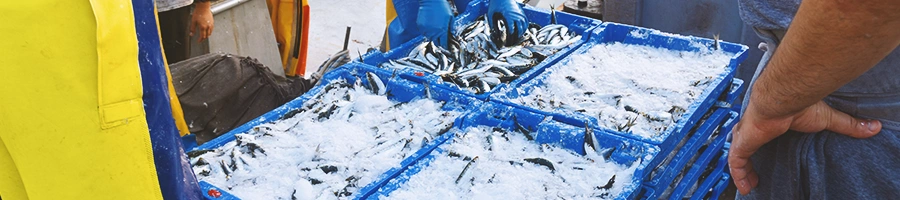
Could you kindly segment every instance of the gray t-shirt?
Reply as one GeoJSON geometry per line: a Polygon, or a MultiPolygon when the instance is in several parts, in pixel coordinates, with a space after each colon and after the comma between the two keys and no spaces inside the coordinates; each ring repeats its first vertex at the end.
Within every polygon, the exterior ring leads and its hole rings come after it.
{"type": "Polygon", "coordinates": [[[155,0],[155,1],[157,8],[157,12],[163,12],[176,9],[179,8],[193,4],[193,0],[155,0]]]}
{"type": "Polygon", "coordinates": [[[799,7],[801,0],[739,0],[740,10],[740,14],[745,23],[751,26],[758,28],[772,30],[786,30],[791,22],[795,14],[799,7]]]}
{"type": "MultiPolygon", "coordinates": [[[[755,28],[771,30],[786,30],[789,26],[800,5],[801,0],[739,0],[740,10],[740,14],[745,23],[755,28]]],[[[836,91],[837,94],[900,94],[900,61],[900,49],[896,49],[873,68],[853,81],[836,91]]]]}

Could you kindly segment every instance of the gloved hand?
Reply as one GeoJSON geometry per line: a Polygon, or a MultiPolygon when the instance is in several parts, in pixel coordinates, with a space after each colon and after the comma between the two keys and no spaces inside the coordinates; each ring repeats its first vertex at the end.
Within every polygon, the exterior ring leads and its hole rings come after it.
{"type": "Polygon", "coordinates": [[[436,44],[446,48],[448,47],[450,25],[453,15],[451,11],[449,3],[445,0],[419,0],[419,8],[416,23],[419,30],[422,34],[436,44]]]}
{"type": "Polygon", "coordinates": [[[490,0],[488,7],[487,17],[493,32],[494,31],[499,31],[494,18],[495,18],[497,14],[502,15],[502,18],[505,19],[507,45],[517,43],[523,36],[528,27],[528,23],[523,11],[519,5],[515,0],[490,0]]]}

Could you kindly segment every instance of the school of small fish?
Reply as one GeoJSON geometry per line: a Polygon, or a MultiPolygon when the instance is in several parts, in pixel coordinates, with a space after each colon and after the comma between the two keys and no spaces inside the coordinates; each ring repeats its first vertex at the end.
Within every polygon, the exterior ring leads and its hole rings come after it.
{"type": "Polygon", "coordinates": [[[583,199],[588,198],[611,199],[616,197],[624,188],[629,186],[637,163],[630,166],[618,165],[590,149],[591,144],[585,144],[588,155],[581,155],[573,151],[552,145],[538,143],[529,139],[529,133],[510,131],[492,127],[480,126],[461,130],[450,131],[457,135],[452,140],[442,145],[432,153],[434,157],[429,166],[411,177],[406,184],[382,199],[583,199]]]}
{"type": "Polygon", "coordinates": [[[493,31],[484,16],[461,28],[458,35],[453,36],[449,45],[449,51],[431,42],[423,42],[410,51],[406,57],[382,63],[379,67],[399,69],[410,68],[440,76],[444,82],[451,82],[464,89],[476,94],[480,94],[490,91],[502,83],[508,83],[515,79],[561,49],[581,40],[581,36],[576,34],[563,25],[552,23],[544,27],[531,23],[521,39],[508,38],[506,33],[505,22],[501,20],[495,22],[495,26],[502,31],[493,31]]]}
{"type": "Polygon", "coordinates": [[[286,114],[285,118],[255,127],[249,132],[235,135],[236,140],[214,150],[188,152],[194,170],[200,180],[209,182],[242,198],[255,199],[330,199],[347,198],[410,155],[438,136],[449,130],[455,119],[462,113],[442,110],[443,103],[428,99],[419,99],[404,103],[388,100],[384,93],[384,85],[376,75],[368,73],[369,84],[364,86],[359,79],[355,84],[340,80],[328,83],[318,95],[305,102],[301,109],[286,114]]]}

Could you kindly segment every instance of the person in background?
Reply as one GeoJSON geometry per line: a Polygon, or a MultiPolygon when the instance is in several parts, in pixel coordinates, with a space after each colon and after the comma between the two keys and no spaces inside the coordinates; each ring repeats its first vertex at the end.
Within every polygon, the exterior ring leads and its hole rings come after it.
{"type": "Polygon", "coordinates": [[[212,33],[214,26],[214,18],[211,9],[211,0],[155,0],[157,8],[161,36],[167,62],[169,64],[175,63],[190,58],[190,37],[197,35],[198,43],[208,38],[212,33]]]}
{"type": "Polygon", "coordinates": [[[734,129],[733,140],[728,160],[732,176],[740,193],[738,199],[900,199],[900,146],[900,48],[900,1],[892,0],[854,1],[819,0],[740,0],[741,16],[746,23],[754,27],[765,42],[759,47],[766,52],[751,83],[742,119],[734,129]]]}
{"type": "MultiPolygon", "coordinates": [[[[449,44],[452,19],[455,11],[459,13],[464,12],[469,1],[465,0],[453,0],[453,6],[446,0],[388,0],[387,5],[387,33],[381,49],[385,51],[402,44],[418,36],[423,35],[438,45],[446,48],[449,44]]],[[[488,21],[505,20],[507,27],[506,33],[510,36],[516,38],[521,38],[528,27],[528,22],[520,5],[514,0],[489,0],[487,15],[488,21]]],[[[495,23],[491,23],[491,28],[496,30],[495,23]]]]}

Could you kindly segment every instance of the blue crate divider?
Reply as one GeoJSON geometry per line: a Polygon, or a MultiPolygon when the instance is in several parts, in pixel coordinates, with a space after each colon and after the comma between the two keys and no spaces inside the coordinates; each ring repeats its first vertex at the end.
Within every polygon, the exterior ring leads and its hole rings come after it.
{"type": "MultiPolygon", "coordinates": [[[[464,112],[469,109],[480,107],[483,102],[470,96],[424,85],[415,81],[396,76],[394,72],[380,69],[360,63],[350,63],[330,72],[323,77],[322,83],[301,96],[233,130],[197,147],[193,150],[210,150],[218,148],[236,139],[235,134],[244,133],[259,125],[292,116],[294,112],[302,108],[305,102],[311,99],[315,99],[324,89],[325,83],[337,80],[346,80],[351,83],[359,79],[364,86],[369,84],[365,74],[370,71],[380,77],[384,83],[390,100],[402,102],[406,102],[421,98],[429,98],[445,102],[443,109],[464,112]]],[[[435,140],[432,145],[427,145],[417,152],[398,163],[399,167],[394,167],[383,174],[374,182],[361,189],[356,195],[365,196],[374,192],[366,188],[376,188],[386,184],[392,178],[396,176],[412,163],[425,155],[437,146],[437,142],[441,142],[447,138],[443,136],[435,140]]],[[[464,114],[453,124],[460,124],[464,114]]]]}
{"type": "MultiPolygon", "coordinates": [[[[732,111],[728,120],[717,130],[719,134],[715,134],[709,138],[709,144],[705,144],[706,147],[701,154],[696,155],[695,161],[690,165],[684,167],[690,167],[684,171],[678,170],[679,175],[682,175],[680,181],[670,184],[662,184],[671,187],[665,190],[668,191],[673,191],[668,195],[670,199],[680,199],[700,180],[698,180],[703,172],[714,158],[719,158],[725,144],[727,137],[730,133],[733,126],[737,123],[740,118],[738,113],[732,111]],[[675,187],[670,186],[675,185],[675,187]]],[[[721,110],[730,110],[725,108],[721,108],[721,110]]]]}
{"type": "MultiPolygon", "coordinates": [[[[535,142],[560,146],[584,154],[583,148],[585,129],[583,125],[570,124],[554,120],[553,117],[497,103],[488,102],[483,105],[481,112],[474,112],[467,115],[455,131],[461,131],[468,127],[483,126],[496,127],[508,130],[516,130],[520,126],[532,132],[535,142]]],[[[596,132],[594,133],[600,143],[601,147],[605,149],[613,149],[611,161],[624,165],[639,164],[636,170],[636,174],[647,169],[650,160],[659,153],[658,147],[635,140],[623,137],[596,132]]],[[[440,155],[445,150],[438,146],[453,141],[450,139],[456,135],[448,133],[428,146],[433,148],[419,150],[415,155],[428,154],[415,162],[408,162],[405,171],[391,180],[370,196],[358,196],[357,199],[378,199],[383,196],[387,196],[392,192],[401,187],[413,176],[430,165],[436,155],[440,155]]],[[[616,199],[633,199],[641,185],[642,177],[634,176],[630,185],[616,199]]],[[[585,124],[583,121],[576,124],[585,124]]]]}
{"type": "Polygon", "coordinates": [[[209,183],[204,181],[200,181],[199,184],[202,194],[203,197],[208,200],[239,200],[241,199],[209,183]],[[215,197],[210,194],[213,190],[219,193],[220,195],[219,197],[215,197]]]}
{"type": "MultiPolygon", "coordinates": [[[[687,112],[664,132],[655,137],[644,137],[600,127],[601,131],[624,136],[659,145],[662,154],[666,155],[673,151],[684,137],[708,111],[715,106],[719,97],[732,83],[735,68],[746,58],[748,47],[742,45],[720,41],[719,45],[722,50],[734,54],[725,72],[719,75],[701,94],[698,99],[687,108],[687,112]]],[[[710,49],[715,42],[710,39],[664,33],[656,30],[615,23],[605,23],[591,31],[591,36],[587,42],[572,53],[573,55],[586,53],[593,45],[607,43],[619,42],[628,44],[649,46],[681,51],[699,51],[703,49],[710,49]]],[[[550,73],[541,73],[555,66],[538,69],[541,75],[530,77],[516,85],[511,85],[493,94],[490,100],[496,100],[510,104],[514,104],[508,100],[525,96],[543,84],[544,80],[550,73]]],[[[562,109],[556,109],[549,112],[578,116],[576,111],[562,109]]],[[[564,58],[554,65],[561,65],[571,61],[564,58]]],[[[729,97],[736,98],[739,93],[735,93],[729,97]]],[[[655,162],[650,165],[659,164],[655,162]]]]}
{"type": "Polygon", "coordinates": [[[708,196],[710,196],[710,199],[717,199],[718,197],[724,189],[721,185],[727,186],[730,182],[730,176],[727,169],[727,163],[728,151],[730,144],[726,142],[724,149],[721,150],[715,163],[715,168],[713,168],[711,172],[709,172],[705,179],[700,183],[693,194],[690,199],[695,200],[703,199],[708,196]]]}
{"type": "MultiPolygon", "coordinates": [[[[581,46],[590,36],[593,29],[601,25],[600,21],[563,12],[556,12],[557,20],[558,24],[566,25],[570,31],[574,32],[582,36],[581,41],[576,42],[560,50],[553,55],[548,57],[515,80],[509,83],[515,85],[528,77],[537,75],[541,69],[553,64],[567,56],[574,50],[581,46]]],[[[370,52],[363,56],[361,62],[374,66],[378,66],[390,60],[400,59],[405,57],[419,44],[427,40],[423,37],[417,37],[385,53],[375,52],[370,52]]],[[[499,85],[490,91],[480,94],[475,94],[467,90],[462,89],[453,83],[445,82],[438,76],[427,74],[416,75],[417,71],[413,69],[405,69],[400,71],[403,76],[412,79],[426,81],[435,86],[471,95],[482,100],[487,100],[493,92],[498,91],[504,84],[499,85]]],[[[487,12],[487,2],[482,0],[477,0],[470,3],[465,13],[458,15],[454,20],[453,27],[450,29],[455,33],[459,32],[462,28],[487,12]]],[[[524,13],[529,21],[544,26],[550,24],[550,11],[543,9],[533,7],[522,4],[524,13]]]]}
{"type": "MultiPolygon", "coordinates": [[[[361,188],[354,197],[355,200],[366,199],[378,199],[378,195],[387,194],[382,191],[393,191],[400,187],[408,178],[407,174],[412,173],[417,173],[423,168],[420,163],[436,148],[448,140],[454,137],[455,133],[449,132],[436,138],[424,147],[406,158],[401,162],[399,167],[395,167],[390,169],[386,172],[379,176],[377,180],[361,188]]],[[[454,127],[460,127],[457,123],[454,127]]]]}
{"type": "Polygon", "coordinates": [[[649,175],[645,179],[644,185],[654,188],[654,193],[645,193],[643,198],[648,199],[655,199],[665,192],[668,187],[689,161],[713,133],[717,132],[720,126],[724,127],[723,122],[729,114],[730,109],[717,109],[693,131],[693,134],[689,134],[687,139],[679,150],[667,156],[668,157],[655,166],[649,175]]]}

